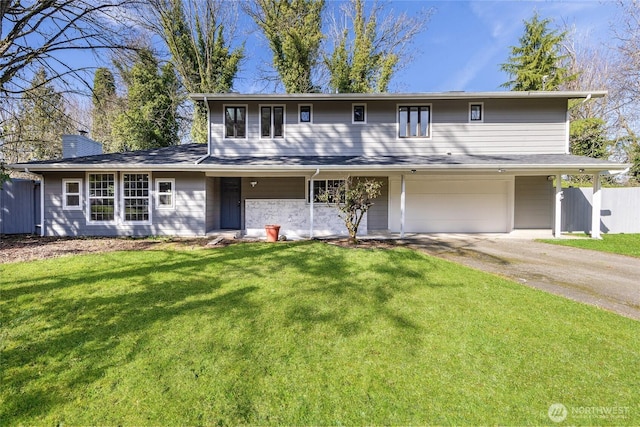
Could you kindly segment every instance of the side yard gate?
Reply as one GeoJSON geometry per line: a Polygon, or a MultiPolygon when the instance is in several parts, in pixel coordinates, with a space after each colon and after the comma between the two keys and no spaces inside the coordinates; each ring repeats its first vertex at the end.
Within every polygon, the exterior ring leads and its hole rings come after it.
{"type": "Polygon", "coordinates": [[[36,181],[21,179],[14,179],[4,183],[0,192],[0,235],[5,234],[31,234],[40,232],[40,206],[41,202],[40,197],[40,182],[36,181]]]}
{"type": "MultiPolygon", "coordinates": [[[[600,231],[604,233],[616,234],[621,233],[640,233],[640,186],[624,188],[602,188],[602,197],[600,231]]],[[[564,198],[562,202],[562,232],[582,232],[589,233],[591,229],[591,211],[593,188],[568,188],[563,190],[564,198]]]]}

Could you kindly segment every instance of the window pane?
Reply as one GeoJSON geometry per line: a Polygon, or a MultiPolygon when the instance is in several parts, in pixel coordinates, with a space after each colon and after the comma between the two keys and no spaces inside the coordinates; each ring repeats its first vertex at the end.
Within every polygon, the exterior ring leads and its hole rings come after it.
{"type": "Polygon", "coordinates": [[[474,121],[478,121],[482,120],[482,106],[479,104],[475,105],[471,105],[471,120],[474,121]]]}
{"type": "Polygon", "coordinates": [[[429,108],[427,107],[421,107],[420,110],[420,136],[427,137],[429,136],[429,128],[428,130],[429,122],[429,108]]]}
{"type": "Polygon", "coordinates": [[[410,107],[409,112],[409,121],[410,123],[409,136],[418,136],[419,122],[418,107],[410,107]]]}
{"type": "Polygon", "coordinates": [[[283,137],[284,112],[283,107],[273,107],[274,137],[283,137]]]}
{"type": "Polygon", "coordinates": [[[172,182],[159,182],[158,187],[159,185],[159,192],[164,193],[170,193],[172,190],[172,182]]]}
{"type": "Polygon", "coordinates": [[[311,107],[309,106],[301,106],[300,109],[300,122],[307,123],[311,122],[311,107]]]}
{"type": "Polygon", "coordinates": [[[406,107],[399,107],[399,136],[402,137],[406,137],[408,134],[408,108],[406,107]]]}
{"type": "Polygon", "coordinates": [[[354,122],[364,122],[365,120],[365,107],[362,105],[357,105],[355,106],[354,107],[354,114],[353,118],[354,122]]]}
{"type": "Polygon", "coordinates": [[[80,200],[79,195],[67,195],[66,201],[66,205],[69,206],[79,206],[80,204],[80,200]]]}
{"type": "Polygon", "coordinates": [[[231,107],[227,107],[225,113],[225,137],[234,137],[235,135],[234,133],[235,113],[234,109],[231,107]]]}
{"type": "Polygon", "coordinates": [[[66,182],[66,192],[69,193],[79,193],[79,183],[77,182],[66,182]]]}
{"type": "Polygon", "coordinates": [[[245,137],[245,132],[246,114],[245,107],[236,107],[236,136],[239,137],[245,137]]]}
{"type": "Polygon", "coordinates": [[[159,196],[159,202],[160,206],[171,206],[172,204],[172,195],[168,194],[164,194],[159,196]]]}
{"type": "Polygon", "coordinates": [[[271,107],[261,107],[261,137],[271,137],[271,107]]]}

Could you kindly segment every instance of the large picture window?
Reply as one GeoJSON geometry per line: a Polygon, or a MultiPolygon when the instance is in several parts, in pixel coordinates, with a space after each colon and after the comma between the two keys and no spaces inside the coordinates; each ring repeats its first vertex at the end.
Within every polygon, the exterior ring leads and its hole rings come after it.
{"type": "Polygon", "coordinates": [[[225,138],[246,138],[246,107],[242,106],[227,106],[224,108],[225,112],[225,138]]]}
{"type": "Polygon", "coordinates": [[[149,221],[150,204],[149,201],[150,197],[149,184],[149,174],[143,173],[129,174],[125,173],[122,178],[123,182],[123,198],[124,220],[137,222],[144,221],[149,221]]]}
{"type": "Polygon", "coordinates": [[[411,138],[413,137],[426,138],[430,137],[430,106],[398,106],[399,138],[411,138]]]}
{"type": "Polygon", "coordinates": [[[77,210],[82,208],[82,199],[81,195],[82,181],[81,179],[63,179],[63,209],[72,210],[77,210]]]}
{"type": "Polygon", "coordinates": [[[261,138],[280,138],[284,137],[284,106],[261,106],[260,111],[260,118],[261,138]]]}
{"type": "Polygon", "coordinates": [[[88,175],[89,221],[114,221],[115,217],[115,173],[92,173],[88,175]]]}

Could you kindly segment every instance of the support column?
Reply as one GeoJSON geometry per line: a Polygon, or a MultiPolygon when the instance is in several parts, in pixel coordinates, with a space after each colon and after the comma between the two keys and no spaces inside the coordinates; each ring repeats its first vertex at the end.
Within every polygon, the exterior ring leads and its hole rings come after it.
{"type": "Polygon", "coordinates": [[[562,219],[562,202],[563,198],[562,185],[562,177],[559,173],[556,176],[555,198],[554,221],[554,226],[553,231],[554,237],[559,238],[561,237],[562,219]]]}
{"type": "Polygon", "coordinates": [[[313,228],[314,221],[314,197],[315,199],[314,192],[314,180],[312,179],[308,182],[310,182],[310,187],[309,191],[310,203],[309,202],[310,210],[310,221],[309,238],[312,239],[313,237],[314,226],[313,228]]]}
{"type": "Polygon", "coordinates": [[[401,198],[400,202],[401,204],[400,209],[401,213],[400,224],[400,238],[404,238],[405,230],[405,225],[406,191],[405,176],[403,173],[401,176],[401,198]]]}
{"type": "Polygon", "coordinates": [[[601,181],[600,174],[593,174],[593,185],[592,208],[592,214],[591,237],[594,239],[601,239],[600,223],[601,219],[602,194],[601,187],[601,181]]]}

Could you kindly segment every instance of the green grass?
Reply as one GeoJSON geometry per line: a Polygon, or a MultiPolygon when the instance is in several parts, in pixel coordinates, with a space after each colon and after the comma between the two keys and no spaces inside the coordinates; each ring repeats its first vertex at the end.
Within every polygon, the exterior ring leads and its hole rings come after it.
{"type": "Polygon", "coordinates": [[[636,257],[640,257],[640,234],[603,234],[601,240],[597,239],[586,239],[582,238],[572,239],[548,239],[540,240],[541,242],[553,244],[613,253],[636,257]]]}
{"type": "Polygon", "coordinates": [[[638,389],[640,382],[640,323],[406,249],[388,250],[346,249],[316,242],[269,244],[238,244],[219,249],[138,251],[79,256],[35,262],[0,265],[1,354],[0,417],[3,425],[383,425],[467,424],[548,425],[547,409],[557,401],[570,409],[566,423],[584,425],[640,425],[638,389]],[[599,415],[589,408],[624,408],[618,415],[599,415]]]}

